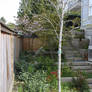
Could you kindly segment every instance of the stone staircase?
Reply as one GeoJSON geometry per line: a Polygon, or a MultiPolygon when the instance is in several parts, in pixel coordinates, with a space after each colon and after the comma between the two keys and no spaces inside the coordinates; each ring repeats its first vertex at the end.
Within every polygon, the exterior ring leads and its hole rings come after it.
{"type": "Polygon", "coordinates": [[[80,62],[72,62],[71,65],[72,70],[75,71],[79,70],[83,72],[92,73],[92,65],[90,64],[86,61],[82,61],[80,62]]]}
{"type": "MultiPolygon", "coordinates": [[[[78,49],[73,47],[71,41],[73,40],[66,40],[68,41],[64,41],[64,44],[62,49],[66,60],[68,65],[70,66],[72,70],[76,72],[77,71],[79,70],[83,72],[92,73],[92,64],[91,64],[87,61],[84,60],[84,59],[78,50],[78,49]]],[[[92,92],[92,78],[88,79],[87,79],[90,90],[90,92],[92,92]]],[[[66,78],[65,81],[67,81],[71,79],[72,78],[66,78]]],[[[63,81],[65,80],[63,79],[62,79],[63,81]]]]}
{"type": "Polygon", "coordinates": [[[88,84],[90,89],[90,92],[92,92],[92,78],[88,78],[90,79],[87,79],[88,84]]]}
{"type": "MultiPolygon", "coordinates": [[[[85,61],[86,62],[72,62],[72,66],[71,64],[72,70],[77,71],[79,70],[83,72],[92,73],[92,66],[89,62],[85,61]]],[[[88,78],[90,79],[87,79],[88,84],[90,89],[90,92],[92,92],[92,78],[88,78]]]]}
{"type": "Polygon", "coordinates": [[[72,46],[71,41],[72,40],[69,40],[65,42],[65,45],[63,45],[63,46],[62,50],[63,48],[63,53],[64,53],[66,61],[69,62],[79,61],[83,61],[83,58],[78,50],[72,46]]]}

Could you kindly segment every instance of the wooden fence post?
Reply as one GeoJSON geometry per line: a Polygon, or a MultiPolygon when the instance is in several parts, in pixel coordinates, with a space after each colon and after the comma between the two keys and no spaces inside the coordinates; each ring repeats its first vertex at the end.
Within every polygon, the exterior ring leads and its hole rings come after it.
{"type": "Polygon", "coordinates": [[[2,92],[2,58],[1,53],[2,51],[1,46],[2,48],[1,41],[1,24],[0,26],[0,92],[2,92]]]}

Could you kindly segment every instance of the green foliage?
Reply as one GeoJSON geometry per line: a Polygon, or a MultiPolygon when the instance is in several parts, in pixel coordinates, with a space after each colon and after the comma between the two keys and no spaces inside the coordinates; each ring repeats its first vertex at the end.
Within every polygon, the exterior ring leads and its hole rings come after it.
{"type": "Polygon", "coordinates": [[[22,79],[23,83],[23,91],[26,92],[49,92],[50,88],[49,90],[50,84],[49,85],[46,79],[47,74],[43,71],[38,71],[34,73],[34,74],[26,72],[21,74],[20,77],[22,79]]]}
{"type": "Polygon", "coordinates": [[[32,56],[32,54],[28,52],[23,52],[25,53],[22,53],[19,61],[17,62],[15,62],[15,69],[16,81],[19,81],[20,83],[19,89],[18,87],[19,92],[21,92],[22,89],[23,91],[24,92],[50,92],[50,90],[55,89],[53,90],[57,90],[58,84],[57,77],[51,73],[53,73],[53,71],[57,71],[57,66],[52,64],[56,63],[54,61],[54,59],[53,61],[50,57],[44,56],[46,57],[42,56],[39,57],[38,55],[37,57],[32,56]],[[32,58],[34,59],[31,59],[32,58]],[[48,80],[49,79],[51,80],[48,80]]]}
{"type": "Polygon", "coordinates": [[[72,77],[76,76],[76,73],[72,71],[72,69],[68,66],[65,64],[62,66],[62,77],[72,77]]]}
{"type": "MultiPolygon", "coordinates": [[[[52,53],[52,51],[57,51],[58,45],[58,40],[56,39],[56,35],[55,30],[57,33],[58,34],[59,34],[59,30],[60,20],[59,16],[58,16],[56,8],[52,5],[54,4],[55,6],[57,3],[57,1],[55,0],[49,0],[51,1],[47,0],[21,0],[21,1],[18,13],[18,19],[17,21],[19,30],[21,30],[27,32],[36,31],[36,34],[40,37],[38,38],[42,38],[40,39],[44,44],[44,48],[49,50],[52,53]]],[[[52,56],[52,54],[50,55],[52,56]]]]}
{"type": "Polygon", "coordinates": [[[83,70],[82,75],[86,78],[92,78],[92,73],[88,73],[84,71],[83,70]]]}
{"type": "Polygon", "coordinates": [[[81,18],[77,17],[74,19],[73,18],[73,22],[72,20],[74,27],[76,27],[80,26],[81,22],[81,18]]]}
{"type": "MultiPolygon", "coordinates": [[[[17,62],[15,62],[15,68],[16,82],[17,80],[20,84],[18,86],[18,92],[57,92],[58,88],[58,70],[57,65],[56,65],[54,60],[47,56],[38,56],[36,57],[29,52],[25,52],[23,53],[22,53],[19,61],[17,62]]],[[[83,92],[81,91],[77,91],[78,87],[82,86],[81,87],[81,88],[86,90],[86,89],[88,86],[87,87],[86,83],[82,77],[80,79],[79,74],[74,73],[71,69],[70,67],[65,64],[63,68],[62,69],[62,77],[69,77],[69,76],[73,77],[77,75],[78,75],[78,79],[77,80],[73,80],[73,82],[68,84],[69,83],[62,84],[62,91],[65,92],[83,92]],[[74,83],[75,81],[75,85],[74,83]],[[77,85],[79,86],[76,86],[77,85]]],[[[85,73],[81,73],[86,76],[87,74],[85,73]]],[[[85,92],[90,92],[88,91],[82,91],[85,92]]]]}
{"type": "MultiPolygon", "coordinates": [[[[28,27],[31,27],[35,21],[37,24],[37,25],[35,24],[34,26],[36,27],[33,27],[33,30],[37,30],[42,27],[44,28],[39,30],[42,30],[40,31],[46,30],[44,31],[50,30],[48,31],[52,30],[56,30],[57,32],[58,28],[59,25],[58,25],[60,21],[55,8],[50,2],[50,1],[46,0],[21,0],[21,1],[18,13],[18,20],[19,28],[23,30],[23,31],[27,31],[28,27]],[[26,26],[24,22],[24,21],[26,21],[26,26]],[[57,27],[57,31],[56,29],[57,27]],[[39,26],[40,25],[42,26],[39,26]]],[[[56,3],[56,1],[52,0],[51,1],[52,3],[53,1],[55,5],[56,3]]]]}
{"type": "Polygon", "coordinates": [[[75,89],[79,92],[90,92],[89,89],[88,84],[85,78],[79,70],[77,73],[77,78],[74,78],[72,79],[71,88],[77,88],[75,89]]]}
{"type": "Polygon", "coordinates": [[[8,23],[7,26],[12,29],[15,29],[16,25],[13,23],[8,23]]]}
{"type": "Polygon", "coordinates": [[[3,17],[1,17],[0,19],[0,23],[1,22],[5,24],[6,23],[6,19],[3,17]]]}
{"type": "Polygon", "coordinates": [[[74,28],[76,27],[80,27],[81,23],[81,19],[80,15],[75,12],[67,14],[66,14],[64,18],[65,23],[64,24],[64,29],[65,31],[69,31],[74,28]]]}
{"type": "Polygon", "coordinates": [[[62,92],[76,92],[78,91],[74,88],[75,89],[70,89],[70,83],[62,83],[61,89],[62,87],[62,92]]]}
{"type": "Polygon", "coordinates": [[[22,85],[19,85],[18,90],[18,92],[23,92],[23,88],[22,85]]]}
{"type": "Polygon", "coordinates": [[[45,42],[46,43],[44,47],[44,49],[48,51],[52,51],[53,52],[58,50],[58,40],[57,40],[55,35],[52,33],[53,34],[51,38],[51,33],[49,36],[49,33],[46,37],[45,42]]]}

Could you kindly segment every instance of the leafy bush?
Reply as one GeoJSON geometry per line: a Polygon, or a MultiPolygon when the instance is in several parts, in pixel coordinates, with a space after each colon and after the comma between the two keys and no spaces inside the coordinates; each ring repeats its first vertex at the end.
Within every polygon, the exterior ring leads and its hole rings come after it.
{"type": "Polygon", "coordinates": [[[50,83],[49,85],[46,78],[47,74],[43,71],[38,71],[33,74],[27,72],[23,73],[20,75],[20,79],[22,80],[23,84],[23,92],[49,92],[50,88],[49,90],[50,86],[50,83]]]}
{"type": "Polygon", "coordinates": [[[71,89],[70,88],[70,83],[62,83],[61,89],[62,87],[62,92],[77,92],[77,90],[75,88],[71,89]]]}
{"type": "Polygon", "coordinates": [[[33,54],[26,52],[24,53],[22,53],[19,61],[17,62],[15,62],[15,70],[16,80],[20,82],[20,84],[19,89],[18,87],[19,92],[21,92],[22,89],[23,91],[24,92],[50,92],[50,90],[54,89],[56,90],[58,86],[56,85],[58,84],[57,79],[53,74],[50,74],[54,71],[57,71],[57,65],[55,65],[55,63],[54,59],[49,58],[51,57],[43,56],[37,56],[35,57],[31,55],[33,54]],[[48,76],[50,76],[50,81],[48,81],[48,76]]]}
{"type": "Polygon", "coordinates": [[[77,78],[73,78],[71,84],[71,88],[77,88],[75,89],[79,92],[90,92],[89,89],[88,84],[85,78],[79,70],[77,73],[77,78]]]}
{"type": "Polygon", "coordinates": [[[18,90],[18,92],[23,92],[23,88],[22,85],[19,85],[18,90]]]}
{"type": "Polygon", "coordinates": [[[57,90],[58,88],[58,72],[56,71],[52,71],[54,72],[50,72],[47,77],[47,80],[50,85],[50,89],[52,89],[57,90]]]}
{"type": "Polygon", "coordinates": [[[65,65],[63,65],[62,68],[62,77],[70,77],[68,76],[73,77],[75,76],[75,72],[73,72],[71,68],[69,66],[65,65]]]}

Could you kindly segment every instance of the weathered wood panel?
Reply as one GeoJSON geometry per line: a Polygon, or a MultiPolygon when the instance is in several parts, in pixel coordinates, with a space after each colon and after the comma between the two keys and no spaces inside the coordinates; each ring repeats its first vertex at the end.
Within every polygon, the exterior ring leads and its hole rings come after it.
{"type": "Polygon", "coordinates": [[[21,44],[20,46],[21,42],[21,39],[16,36],[3,33],[0,32],[0,92],[10,92],[11,88],[12,89],[14,77],[14,62],[17,58],[18,59],[21,48],[21,44]]]}
{"type": "Polygon", "coordinates": [[[31,51],[35,51],[39,49],[42,45],[42,41],[40,39],[36,38],[35,39],[29,38],[24,38],[23,41],[23,50],[26,51],[30,50],[31,51]]]}
{"type": "Polygon", "coordinates": [[[19,57],[20,53],[22,49],[22,39],[18,37],[15,36],[14,39],[14,58],[16,61],[19,57]]]}

